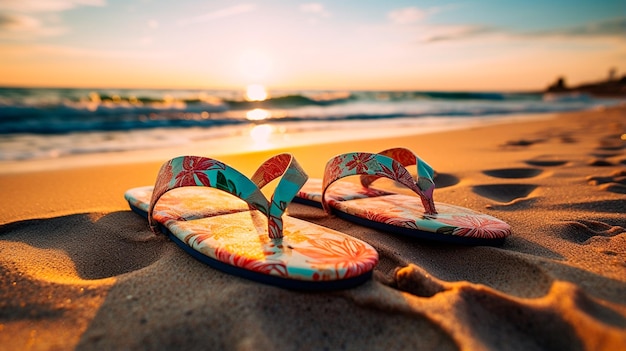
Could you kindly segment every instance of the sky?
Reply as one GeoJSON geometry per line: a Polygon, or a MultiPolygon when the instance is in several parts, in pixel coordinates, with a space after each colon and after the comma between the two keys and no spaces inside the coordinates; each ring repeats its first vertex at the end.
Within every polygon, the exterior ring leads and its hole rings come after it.
{"type": "Polygon", "coordinates": [[[626,0],[524,0],[458,0],[388,1],[362,0],[322,1],[270,0],[257,1],[169,0],[0,0],[0,86],[21,86],[107,88],[150,88],[235,89],[252,84],[260,84],[272,89],[496,91],[540,90],[563,76],[570,85],[606,79],[613,68],[619,76],[626,74],[626,0]]]}

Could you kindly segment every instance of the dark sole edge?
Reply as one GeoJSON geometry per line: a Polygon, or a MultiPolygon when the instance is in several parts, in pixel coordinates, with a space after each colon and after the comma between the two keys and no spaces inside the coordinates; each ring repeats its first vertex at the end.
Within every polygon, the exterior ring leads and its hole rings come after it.
{"type": "Polygon", "coordinates": [[[499,246],[503,244],[506,238],[487,239],[483,238],[476,238],[448,235],[424,231],[396,226],[364,219],[360,217],[332,209],[332,213],[338,217],[347,221],[363,226],[390,233],[397,234],[407,237],[426,240],[431,242],[448,243],[457,245],[474,246],[499,246]]]}
{"type": "Polygon", "coordinates": [[[303,198],[295,196],[292,200],[292,202],[297,203],[304,205],[321,209],[323,209],[323,207],[321,203],[316,201],[303,198]]]}

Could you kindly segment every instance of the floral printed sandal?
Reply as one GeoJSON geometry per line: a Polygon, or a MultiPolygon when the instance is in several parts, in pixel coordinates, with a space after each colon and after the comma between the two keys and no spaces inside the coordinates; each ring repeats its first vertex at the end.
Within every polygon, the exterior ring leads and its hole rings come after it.
{"type": "Polygon", "coordinates": [[[377,154],[367,153],[347,153],[332,158],[326,165],[323,181],[319,179],[309,179],[292,201],[324,208],[326,212],[361,225],[381,230],[423,239],[470,245],[497,245],[503,243],[504,239],[511,234],[510,225],[496,218],[461,207],[442,203],[435,203],[432,198],[435,187],[433,179],[434,172],[432,168],[408,149],[394,148],[377,154]],[[369,187],[375,180],[382,177],[389,178],[411,190],[416,196],[400,194],[369,187]],[[339,179],[353,175],[360,175],[360,185],[344,181],[335,183],[339,179]],[[417,179],[416,181],[405,167],[417,165],[417,179]]]}
{"type": "Polygon", "coordinates": [[[125,197],[133,211],[147,218],[151,229],[156,233],[157,229],[165,233],[183,249],[197,259],[213,267],[242,277],[291,289],[316,290],[341,289],[355,286],[369,279],[379,256],[373,247],[355,238],[315,224],[284,215],[287,206],[308,178],[292,156],[288,154],[281,154],[271,158],[262,165],[250,179],[225,164],[213,159],[196,156],[177,157],[167,162],[161,167],[154,187],[148,186],[130,189],[125,193],[125,197]],[[281,177],[269,202],[260,189],[278,177],[281,177]]]}

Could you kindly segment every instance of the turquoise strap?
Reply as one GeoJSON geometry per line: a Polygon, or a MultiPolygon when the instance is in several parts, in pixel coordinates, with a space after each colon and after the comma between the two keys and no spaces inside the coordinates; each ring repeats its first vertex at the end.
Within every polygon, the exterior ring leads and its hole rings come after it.
{"type": "MultiPolygon", "coordinates": [[[[434,176],[434,169],[410,150],[405,148],[393,148],[379,152],[378,154],[389,157],[400,163],[405,168],[413,165],[417,165],[417,177],[416,184],[422,192],[427,193],[432,188],[434,192],[435,184],[433,180],[434,176]]],[[[376,175],[361,175],[361,184],[367,188],[377,179],[381,177],[376,175]]]]}
{"type": "Polygon", "coordinates": [[[433,172],[432,168],[418,158],[410,151],[406,149],[392,149],[386,151],[390,154],[396,154],[400,161],[397,161],[393,158],[381,154],[363,153],[349,153],[340,155],[333,158],[327,163],[325,170],[323,183],[322,204],[326,212],[330,212],[329,206],[325,199],[325,195],[329,186],[336,181],[342,178],[353,175],[366,175],[361,180],[363,185],[366,187],[373,181],[381,177],[385,177],[396,181],[410,189],[420,197],[426,214],[437,214],[433,200],[434,184],[432,178],[433,172]],[[404,165],[417,164],[418,166],[418,182],[414,180],[404,165]],[[412,156],[413,160],[409,160],[407,152],[412,156]]]}
{"type": "Polygon", "coordinates": [[[282,217],[288,205],[306,182],[309,177],[291,154],[284,153],[275,156],[269,159],[260,166],[251,178],[251,179],[260,189],[275,179],[281,177],[279,182],[275,189],[270,202],[268,219],[270,227],[269,226],[270,237],[275,238],[282,237],[283,224],[282,223],[282,217]]]}
{"type": "Polygon", "coordinates": [[[307,176],[292,156],[288,154],[281,154],[270,159],[260,166],[251,180],[236,170],[221,162],[210,158],[195,156],[183,156],[172,159],[163,164],[158,174],[150,203],[148,214],[150,228],[156,232],[156,224],[153,218],[153,211],[157,202],[163,194],[175,188],[189,186],[205,186],[215,188],[229,193],[243,200],[253,209],[258,210],[268,217],[268,234],[270,238],[280,238],[283,234],[282,216],[287,206],[302,186],[306,182],[307,176]],[[271,203],[259,189],[280,176],[282,177],[273,194],[271,203]]]}

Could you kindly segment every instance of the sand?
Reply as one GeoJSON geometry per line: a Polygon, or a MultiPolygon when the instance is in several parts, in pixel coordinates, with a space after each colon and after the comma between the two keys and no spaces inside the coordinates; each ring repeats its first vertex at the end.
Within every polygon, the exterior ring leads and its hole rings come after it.
{"type": "MultiPolygon", "coordinates": [[[[171,241],[151,233],[145,220],[130,211],[122,195],[130,187],[152,184],[161,162],[124,162],[121,154],[119,164],[1,174],[0,184],[0,350],[136,350],[140,349],[223,350],[610,350],[626,349],[626,108],[562,114],[544,119],[421,135],[300,146],[289,149],[312,177],[321,177],[326,160],[337,153],[353,151],[375,151],[400,146],[411,148],[438,171],[435,200],[471,208],[508,221],[514,232],[501,247],[469,247],[424,242],[366,228],[324,214],[321,210],[297,204],[290,205],[289,214],[351,235],[374,245],[381,257],[372,280],[356,288],[332,292],[298,292],[258,283],[217,271],[193,259],[171,241]]],[[[283,149],[218,157],[249,175],[267,158],[283,149]]],[[[207,150],[190,149],[188,153],[212,156],[207,150]]]]}

